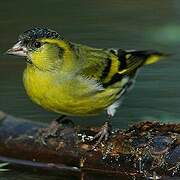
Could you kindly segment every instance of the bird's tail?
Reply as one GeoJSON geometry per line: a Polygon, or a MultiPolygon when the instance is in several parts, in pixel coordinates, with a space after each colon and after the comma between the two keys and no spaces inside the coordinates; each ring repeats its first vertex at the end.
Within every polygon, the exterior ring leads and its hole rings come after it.
{"type": "Polygon", "coordinates": [[[168,56],[170,56],[170,54],[167,54],[156,51],[148,50],[146,51],[141,51],[142,55],[143,53],[146,58],[145,59],[144,65],[147,65],[155,63],[164,58],[168,56]]]}
{"type": "Polygon", "coordinates": [[[118,52],[118,56],[121,61],[121,67],[119,72],[117,73],[122,74],[128,74],[135,71],[139,68],[144,65],[152,64],[157,62],[161,59],[170,55],[166,54],[157,51],[151,50],[135,51],[137,50],[126,50],[126,51],[119,49],[118,52]]]}

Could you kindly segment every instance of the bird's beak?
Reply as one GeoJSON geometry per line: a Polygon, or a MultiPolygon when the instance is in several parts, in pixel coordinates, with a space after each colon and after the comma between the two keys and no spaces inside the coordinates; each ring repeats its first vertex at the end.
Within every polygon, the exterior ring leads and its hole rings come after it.
{"type": "Polygon", "coordinates": [[[26,57],[27,55],[27,48],[23,46],[21,41],[20,41],[16,43],[12,48],[7,51],[6,50],[6,54],[20,56],[26,57]]]}

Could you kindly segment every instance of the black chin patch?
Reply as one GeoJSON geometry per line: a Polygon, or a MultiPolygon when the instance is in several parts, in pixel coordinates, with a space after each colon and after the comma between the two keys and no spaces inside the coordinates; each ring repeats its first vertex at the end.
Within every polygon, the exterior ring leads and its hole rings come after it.
{"type": "Polygon", "coordinates": [[[59,34],[55,31],[50,29],[44,28],[37,27],[30,29],[26,31],[22,34],[19,36],[19,40],[35,40],[41,38],[52,38],[50,39],[58,38],[59,36],[59,34]]]}
{"type": "Polygon", "coordinates": [[[26,60],[27,63],[32,65],[33,64],[31,60],[28,58],[26,60]]]}

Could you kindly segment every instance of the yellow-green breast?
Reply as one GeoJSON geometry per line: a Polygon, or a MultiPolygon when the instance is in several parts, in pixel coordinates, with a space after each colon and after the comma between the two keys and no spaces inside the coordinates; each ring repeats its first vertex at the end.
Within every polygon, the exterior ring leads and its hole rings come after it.
{"type": "Polygon", "coordinates": [[[44,72],[39,70],[31,65],[28,65],[24,73],[23,79],[25,88],[28,94],[32,100],[44,108],[49,110],[67,115],[78,116],[84,116],[95,115],[99,113],[112,104],[115,98],[115,93],[116,89],[106,89],[106,91],[99,90],[98,87],[81,78],[73,78],[65,79],[59,74],[55,72],[48,71],[44,72]]]}

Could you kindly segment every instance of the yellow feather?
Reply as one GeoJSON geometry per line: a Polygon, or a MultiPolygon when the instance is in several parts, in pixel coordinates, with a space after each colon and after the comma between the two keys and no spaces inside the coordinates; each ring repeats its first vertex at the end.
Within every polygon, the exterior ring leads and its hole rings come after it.
{"type": "Polygon", "coordinates": [[[151,55],[150,58],[149,56],[145,62],[145,65],[147,65],[155,63],[159,61],[162,57],[162,56],[155,55],[151,55]]]}
{"type": "Polygon", "coordinates": [[[63,40],[57,39],[53,39],[43,38],[41,41],[41,42],[46,43],[50,43],[51,45],[54,44],[63,49],[64,51],[63,58],[65,59],[65,63],[62,64],[62,67],[63,71],[67,71],[67,72],[74,68],[75,64],[74,59],[73,61],[74,55],[74,54],[70,47],[69,43],[63,40]]]}
{"type": "Polygon", "coordinates": [[[111,59],[111,64],[110,71],[107,76],[103,82],[105,83],[110,81],[112,78],[114,74],[118,73],[118,69],[120,64],[120,61],[119,61],[117,56],[113,56],[113,54],[110,59],[111,59]]]}
{"type": "Polygon", "coordinates": [[[100,91],[96,93],[89,93],[94,91],[94,87],[93,87],[86,81],[81,78],[77,79],[68,78],[66,73],[63,78],[61,73],[61,78],[58,74],[54,74],[50,72],[42,72],[35,68],[31,65],[28,66],[24,73],[24,84],[28,95],[30,96],[32,100],[46,109],[61,113],[68,115],[85,116],[95,115],[102,111],[107,107],[113,103],[115,96],[119,89],[108,88],[106,91],[100,91]]]}

